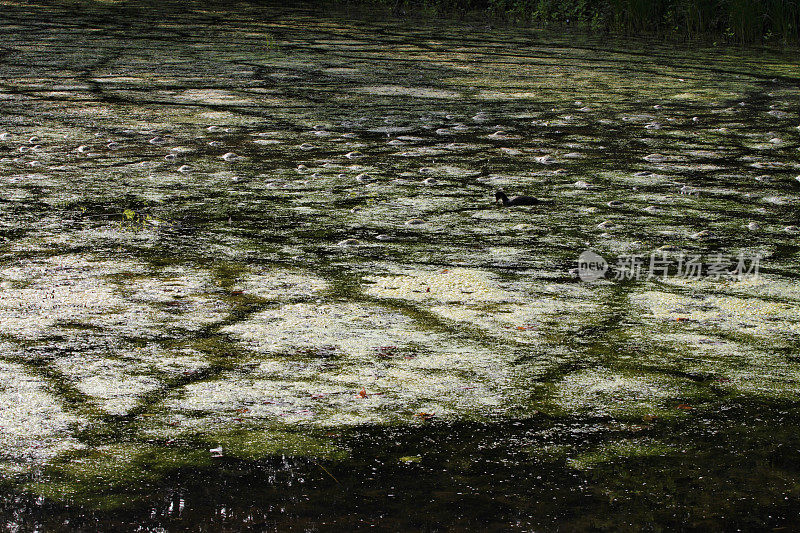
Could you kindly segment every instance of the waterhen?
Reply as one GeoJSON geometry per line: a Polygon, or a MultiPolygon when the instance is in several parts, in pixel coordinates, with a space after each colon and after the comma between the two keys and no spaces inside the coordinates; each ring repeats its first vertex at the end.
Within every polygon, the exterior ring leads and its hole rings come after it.
{"type": "Polygon", "coordinates": [[[509,199],[503,191],[497,191],[495,195],[495,201],[501,201],[503,206],[507,207],[512,206],[524,206],[537,205],[543,202],[535,197],[522,195],[514,197],[509,199]]]}

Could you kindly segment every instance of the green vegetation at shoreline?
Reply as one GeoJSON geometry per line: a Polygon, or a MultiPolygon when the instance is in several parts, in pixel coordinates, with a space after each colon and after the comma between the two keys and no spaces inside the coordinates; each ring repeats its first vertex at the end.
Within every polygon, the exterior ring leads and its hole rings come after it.
{"type": "Polygon", "coordinates": [[[620,33],[625,35],[654,36],[676,39],[690,39],[703,38],[728,43],[751,44],[759,43],[770,44],[784,43],[793,44],[800,42],[800,0],[511,0],[331,0],[335,5],[366,5],[382,8],[402,16],[437,16],[467,18],[481,18],[509,23],[578,28],[591,31],[620,33]]]}

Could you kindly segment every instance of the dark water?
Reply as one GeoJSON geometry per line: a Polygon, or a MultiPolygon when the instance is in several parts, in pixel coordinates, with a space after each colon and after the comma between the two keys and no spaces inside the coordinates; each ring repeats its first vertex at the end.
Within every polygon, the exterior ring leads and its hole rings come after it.
{"type": "Polygon", "coordinates": [[[609,419],[555,419],[544,417],[494,424],[434,424],[421,428],[359,428],[334,437],[351,452],[345,464],[279,457],[255,463],[221,459],[209,468],[177,471],[158,483],[138,485],[132,492],[134,499],[115,511],[96,511],[80,506],[64,506],[26,495],[5,494],[2,511],[10,530],[108,530],[115,529],[236,531],[240,530],[323,531],[342,528],[394,530],[642,530],[794,530],[798,524],[796,407],[792,405],[748,406],[734,404],[723,406],[724,417],[699,417],[690,423],[623,427],[609,419]],[[625,459],[603,457],[597,452],[609,443],[633,442],[664,442],[673,452],[625,459]],[[570,464],[576,457],[593,457],[587,468],[575,471],[570,464]],[[420,455],[419,463],[398,461],[399,457],[420,455]]]}
{"type": "Polygon", "coordinates": [[[2,524],[10,531],[71,530],[498,530],[794,530],[798,525],[798,414],[800,291],[798,283],[800,80],[796,50],[719,49],[432,22],[386,20],[264,5],[6,2],[0,6],[0,475],[2,524]],[[666,278],[611,279],[622,258],[655,254],[670,263],[666,278]],[[760,276],[713,276],[710,264],[718,256],[760,258],[760,276]],[[579,255],[590,249],[614,266],[604,280],[583,281],[575,274],[579,255]],[[539,206],[505,209],[492,203],[498,188],[543,199],[539,206]],[[697,254],[704,262],[698,277],[680,276],[678,261],[697,254]]]}

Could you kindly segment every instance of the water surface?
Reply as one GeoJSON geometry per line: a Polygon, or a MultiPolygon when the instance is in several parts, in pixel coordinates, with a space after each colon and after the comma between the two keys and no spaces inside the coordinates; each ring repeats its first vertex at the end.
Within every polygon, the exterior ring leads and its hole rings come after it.
{"type": "Polygon", "coordinates": [[[376,20],[245,4],[155,9],[133,3],[3,3],[0,26],[0,453],[3,521],[11,530],[137,527],[309,530],[372,525],[390,529],[624,529],[651,523],[657,528],[789,527],[796,523],[800,477],[796,436],[800,318],[798,271],[800,90],[797,55],[791,51],[691,48],[465,25],[376,20]],[[589,248],[612,262],[630,255],[719,257],[761,257],[759,276],[649,279],[582,281],[575,275],[578,255],[589,248]],[[498,188],[543,199],[543,206],[504,209],[492,203],[498,188]]]}

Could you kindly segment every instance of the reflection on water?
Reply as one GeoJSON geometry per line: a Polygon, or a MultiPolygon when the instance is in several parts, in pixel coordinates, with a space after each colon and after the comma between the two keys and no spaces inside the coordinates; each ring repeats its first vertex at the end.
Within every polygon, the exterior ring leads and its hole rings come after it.
{"type": "Polygon", "coordinates": [[[437,530],[449,527],[618,529],[653,521],[666,527],[791,527],[797,510],[796,420],[800,302],[797,281],[800,93],[796,54],[739,50],[693,50],[536,33],[355,19],[254,5],[201,6],[182,14],[125,3],[52,5],[16,3],[2,6],[0,61],[0,464],[3,518],[12,529],[134,527],[325,529],[328,524],[437,530]],[[580,281],[577,257],[588,249],[607,259],[658,253],[761,257],[760,276],[580,281]],[[537,197],[538,205],[505,208],[494,203],[496,190],[537,197]]]}
{"type": "Polygon", "coordinates": [[[59,505],[32,495],[5,494],[2,515],[26,530],[113,528],[242,530],[326,530],[335,527],[377,527],[388,530],[433,530],[476,528],[483,530],[639,529],[642,524],[656,524],[666,529],[737,528],[752,529],[797,527],[797,508],[796,416],[791,405],[755,406],[728,404],[721,416],[701,416],[687,424],[622,424],[606,418],[557,419],[541,417],[497,424],[435,424],[419,428],[384,428],[373,426],[339,433],[332,437],[349,450],[349,460],[339,463],[278,456],[257,463],[221,459],[212,466],[175,471],[159,483],[136,485],[125,502],[97,501],[89,507],[59,505]],[[103,504],[124,505],[110,514],[103,504]]]}

